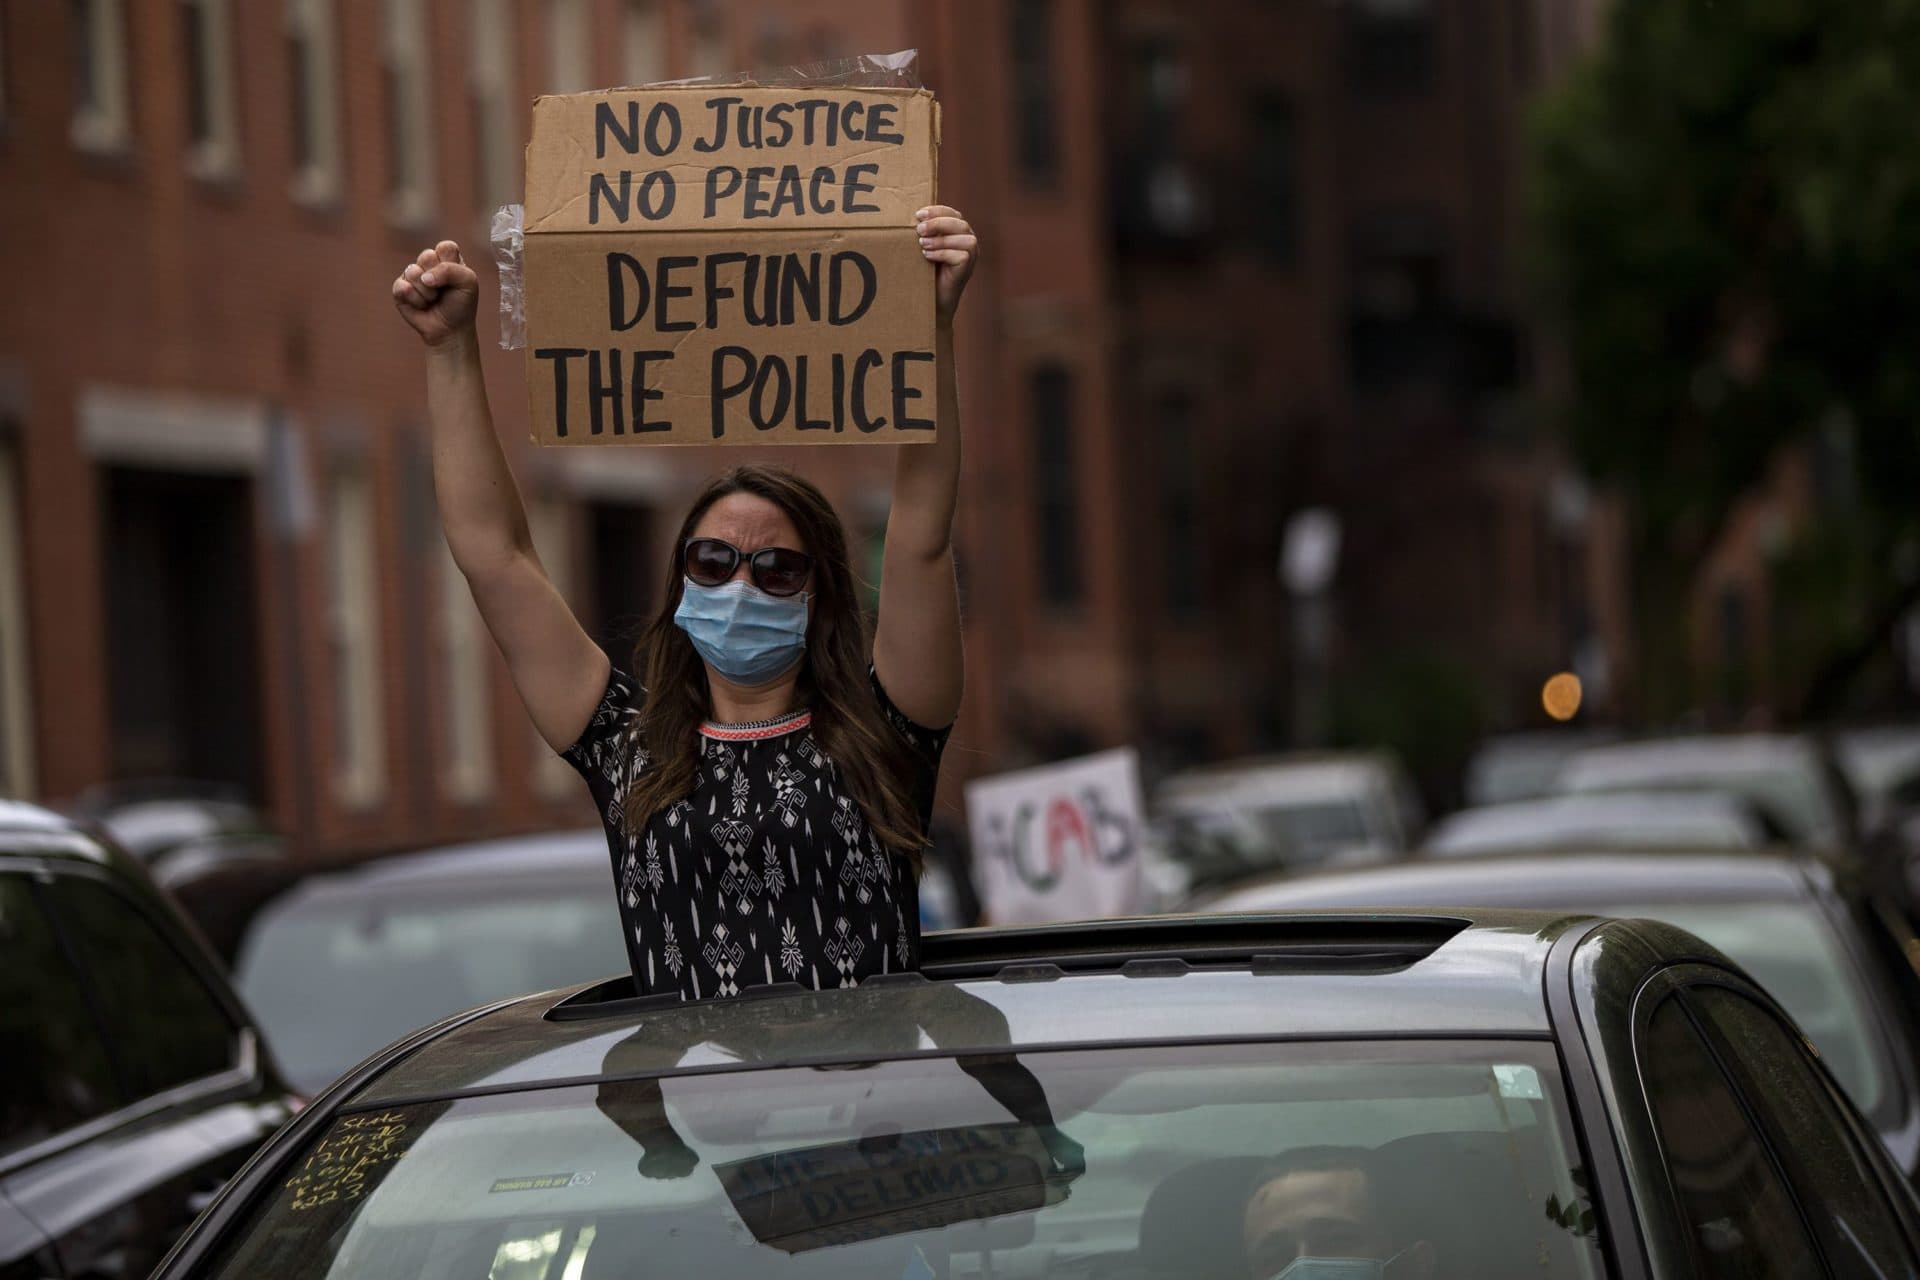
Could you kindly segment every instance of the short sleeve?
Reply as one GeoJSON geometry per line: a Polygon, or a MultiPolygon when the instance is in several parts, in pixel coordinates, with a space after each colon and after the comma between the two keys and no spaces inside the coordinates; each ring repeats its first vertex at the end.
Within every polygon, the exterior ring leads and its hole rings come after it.
{"type": "Polygon", "coordinates": [[[912,782],[915,805],[924,831],[931,822],[941,760],[953,726],[933,730],[911,719],[895,705],[887,693],[874,668],[870,665],[869,674],[872,688],[887,722],[907,747],[913,764],[912,782]]]}
{"type": "Polygon", "coordinates": [[[613,668],[601,700],[577,740],[560,755],[591,783],[616,782],[628,755],[627,742],[633,723],[638,717],[644,698],[636,681],[617,668],[613,668]]]}

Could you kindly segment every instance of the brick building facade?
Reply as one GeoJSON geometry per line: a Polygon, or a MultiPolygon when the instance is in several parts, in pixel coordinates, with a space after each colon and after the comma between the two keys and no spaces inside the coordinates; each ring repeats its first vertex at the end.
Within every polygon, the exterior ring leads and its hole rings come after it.
{"type": "MultiPolygon", "coordinates": [[[[7,791],[61,801],[103,781],[174,774],[225,779],[260,797],[311,849],[347,852],[591,820],[581,787],[538,743],[451,567],[433,519],[419,347],[389,311],[386,282],[418,248],[449,235],[484,259],[490,209],[517,194],[526,102],[533,94],[915,46],[945,107],[941,188],[978,223],[988,250],[959,323],[968,474],[958,540],[968,623],[969,694],[947,778],[1144,736],[1180,755],[1224,754],[1285,736],[1288,619],[1271,571],[1283,518],[1310,503],[1352,513],[1340,599],[1351,645],[1414,630],[1508,686],[1561,659],[1566,574],[1538,564],[1543,459],[1500,447],[1503,408],[1527,376],[1511,249],[1520,103],[1544,73],[1555,32],[1529,27],[1531,6],[1484,0],[1172,4],[1154,0],[752,0],[0,0],[0,256],[10,300],[0,312],[0,768],[7,791]]],[[[586,624],[618,652],[653,606],[671,535],[694,487],[738,450],[537,452],[526,446],[518,353],[493,351],[487,378],[544,557],[586,624]]],[[[781,454],[828,489],[867,558],[884,530],[889,459],[854,450],[781,454]]]]}

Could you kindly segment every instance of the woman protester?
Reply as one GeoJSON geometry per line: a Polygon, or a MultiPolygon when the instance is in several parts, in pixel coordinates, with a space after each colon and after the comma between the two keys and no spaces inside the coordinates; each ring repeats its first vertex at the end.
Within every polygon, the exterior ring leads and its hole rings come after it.
{"type": "Polygon", "coordinates": [[[977,237],[956,209],[936,205],[916,215],[921,248],[936,275],[939,432],[931,443],[898,446],[877,618],[869,644],[841,523],[820,490],[784,467],[738,466],[713,479],[696,498],[673,543],[663,606],[635,648],[631,674],[615,668],[581,627],[543,569],[489,411],[476,333],[477,278],[451,240],[424,251],[391,285],[396,308],[426,344],[433,477],[444,534],[538,732],[586,778],[606,828],[635,986],[641,994],[674,993],[696,1001],[780,981],[827,988],[918,965],[917,874],[946,736],[962,695],[963,661],[951,539],[961,461],[951,321],[976,259],[977,237]]]}

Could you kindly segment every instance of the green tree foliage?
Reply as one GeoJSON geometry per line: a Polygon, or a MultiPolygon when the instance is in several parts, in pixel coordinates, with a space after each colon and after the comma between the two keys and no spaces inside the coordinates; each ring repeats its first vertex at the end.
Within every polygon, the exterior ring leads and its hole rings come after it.
{"type": "MultiPolygon", "coordinates": [[[[1562,327],[1576,389],[1565,419],[1574,453],[1589,473],[1627,494],[1632,510],[1636,613],[1670,618],[1732,505],[1761,479],[1783,446],[1842,435],[1848,447],[1827,453],[1849,469],[1825,518],[1846,521],[1872,561],[1885,567],[1913,536],[1920,495],[1920,0],[1614,0],[1603,45],[1543,104],[1533,123],[1531,213],[1539,275],[1562,327]]],[[[1907,587],[1884,572],[1875,587],[1884,596],[1907,587]]],[[[1882,616],[1878,601],[1860,601],[1861,618],[1882,616]]]]}

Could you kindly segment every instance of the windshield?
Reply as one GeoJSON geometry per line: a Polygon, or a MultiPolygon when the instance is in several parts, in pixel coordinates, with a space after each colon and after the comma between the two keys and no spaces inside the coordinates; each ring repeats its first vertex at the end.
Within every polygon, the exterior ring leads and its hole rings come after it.
{"type": "Polygon", "coordinates": [[[1320,861],[1344,850],[1373,842],[1377,833],[1370,832],[1365,815],[1354,801],[1326,801],[1315,803],[1267,807],[1257,810],[1255,816],[1274,843],[1281,859],[1296,863],[1320,861]]]}
{"type": "Polygon", "coordinates": [[[455,1012],[501,998],[584,982],[625,971],[628,966],[612,896],[597,883],[570,894],[476,900],[331,903],[268,913],[248,933],[235,968],[236,984],[279,1061],[294,1086],[311,1094],[380,1047],[455,1012]]]}
{"type": "Polygon", "coordinates": [[[1694,933],[1746,969],[1808,1035],[1837,1080],[1863,1114],[1873,1117],[1888,1103],[1886,1083],[1890,1069],[1868,1010],[1868,998],[1858,974],[1831,928],[1812,908],[1786,904],[1638,903],[1600,907],[1606,914],[1657,919],[1694,933]]]}
{"type": "Polygon", "coordinates": [[[738,1071],[541,1090],[388,1108],[340,1118],[288,1168],[221,1259],[217,1276],[587,1280],[638,1275],[720,1277],[988,1277],[1275,1274],[1305,1251],[1375,1257],[1410,1251],[1433,1258],[1436,1276],[1594,1277],[1603,1273],[1551,1048],[1541,1043],[1252,1045],[1031,1053],[1012,1059],[917,1058],[828,1069],[738,1071]]]}

